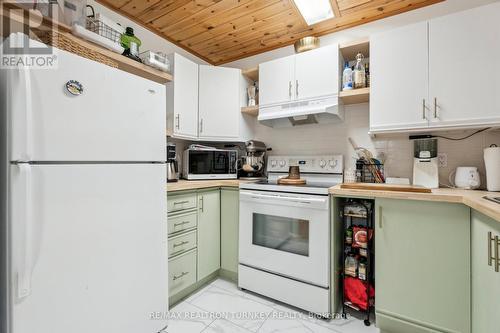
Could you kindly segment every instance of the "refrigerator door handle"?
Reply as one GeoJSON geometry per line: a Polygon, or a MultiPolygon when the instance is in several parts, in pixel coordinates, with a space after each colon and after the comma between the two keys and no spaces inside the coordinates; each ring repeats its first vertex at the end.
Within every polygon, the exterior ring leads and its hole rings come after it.
{"type": "Polygon", "coordinates": [[[23,214],[21,214],[19,221],[13,221],[18,226],[22,242],[20,245],[21,255],[19,256],[22,261],[18,267],[17,278],[17,298],[20,300],[27,297],[31,294],[31,286],[32,272],[34,264],[33,241],[32,204],[31,168],[31,166],[27,163],[19,163],[18,165],[20,173],[21,183],[22,199],[25,204],[23,214]]]}
{"type": "Polygon", "coordinates": [[[22,156],[23,161],[30,161],[32,158],[32,134],[33,130],[32,125],[33,124],[32,117],[33,113],[32,100],[32,85],[30,69],[26,67],[21,69],[24,83],[25,95],[25,117],[24,132],[25,147],[24,156],[22,156]]]}

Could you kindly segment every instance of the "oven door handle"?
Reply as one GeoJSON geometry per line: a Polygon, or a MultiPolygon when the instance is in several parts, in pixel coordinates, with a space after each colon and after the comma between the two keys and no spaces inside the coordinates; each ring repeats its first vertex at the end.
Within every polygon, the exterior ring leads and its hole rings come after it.
{"type": "Polygon", "coordinates": [[[327,199],[328,198],[322,198],[300,197],[293,197],[278,195],[273,195],[254,193],[245,193],[243,192],[239,194],[242,195],[250,197],[253,199],[273,199],[283,201],[297,202],[306,203],[316,203],[314,202],[325,203],[327,199]]]}

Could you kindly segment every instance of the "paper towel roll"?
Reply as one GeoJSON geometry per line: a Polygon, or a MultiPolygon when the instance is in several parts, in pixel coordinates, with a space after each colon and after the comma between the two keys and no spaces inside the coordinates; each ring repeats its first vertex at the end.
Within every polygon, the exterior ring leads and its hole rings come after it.
{"type": "Polygon", "coordinates": [[[487,187],[488,191],[500,191],[500,147],[490,147],[484,149],[484,158],[486,169],[487,183],[487,187]]]}

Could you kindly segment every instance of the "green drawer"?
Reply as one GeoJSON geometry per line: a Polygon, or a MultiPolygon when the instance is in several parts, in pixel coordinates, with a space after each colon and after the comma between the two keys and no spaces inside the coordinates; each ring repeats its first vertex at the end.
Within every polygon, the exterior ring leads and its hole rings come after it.
{"type": "Polygon", "coordinates": [[[194,228],[197,226],[197,211],[193,211],[186,213],[182,213],[178,215],[168,217],[168,235],[177,234],[186,230],[194,228]]]}
{"type": "Polygon", "coordinates": [[[168,196],[167,202],[168,212],[169,213],[196,208],[197,206],[197,193],[187,193],[185,194],[181,194],[168,196]]]}
{"type": "Polygon", "coordinates": [[[178,236],[173,237],[168,239],[168,250],[169,258],[173,257],[180,254],[190,250],[196,248],[197,244],[197,234],[195,229],[193,231],[182,234],[178,236]]]}
{"type": "Polygon", "coordinates": [[[196,249],[195,249],[188,252],[175,257],[169,260],[169,296],[171,297],[186,288],[196,283],[196,249]]]}

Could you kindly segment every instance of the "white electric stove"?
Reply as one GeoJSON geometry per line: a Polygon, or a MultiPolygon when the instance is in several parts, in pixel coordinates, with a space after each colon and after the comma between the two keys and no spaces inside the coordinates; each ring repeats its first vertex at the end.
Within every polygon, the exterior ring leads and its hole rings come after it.
{"type": "Polygon", "coordinates": [[[330,203],[328,193],[330,187],[342,182],[343,159],[341,155],[324,156],[270,156],[267,166],[268,182],[247,183],[240,185],[239,259],[239,287],[267,296],[314,313],[326,316],[331,313],[330,284],[330,203]],[[277,185],[277,179],[288,176],[288,168],[293,165],[299,165],[302,178],[306,179],[306,185],[297,186],[277,185]]]}

